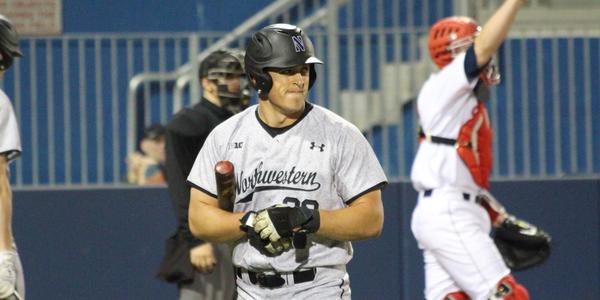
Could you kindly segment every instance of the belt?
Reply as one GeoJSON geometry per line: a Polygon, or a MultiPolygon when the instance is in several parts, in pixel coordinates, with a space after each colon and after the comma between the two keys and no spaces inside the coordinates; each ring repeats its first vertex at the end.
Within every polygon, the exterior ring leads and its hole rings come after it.
{"type": "MultiPolygon", "coordinates": [[[[436,136],[433,136],[429,134],[425,134],[421,127],[420,129],[419,127],[419,133],[418,133],[420,138],[435,144],[441,144],[458,147],[457,140],[455,139],[436,136]]],[[[462,145],[468,147],[472,147],[472,145],[470,142],[465,145],[462,145]]]]}
{"type": "MultiPolygon", "coordinates": [[[[462,193],[463,199],[463,200],[467,201],[471,201],[472,200],[477,201],[477,197],[473,194],[464,192],[462,193]]],[[[430,197],[432,194],[433,193],[433,189],[423,190],[423,197],[430,197]]]]}
{"type": "Polygon", "coordinates": [[[238,278],[243,279],[242,273],[247,273],[249,279],[252,284],[257,284],[263,287],[272,288],[277,288],[282,286],[286,284],[297,284],[314,280],[316,273],[316,268],[313,268],[301,271],[297,271],[288,273],[272,273],[256,272],[237,267],[233,267],[238,278]],[[293,283],[285,278],[293,278],[293,283]]]}

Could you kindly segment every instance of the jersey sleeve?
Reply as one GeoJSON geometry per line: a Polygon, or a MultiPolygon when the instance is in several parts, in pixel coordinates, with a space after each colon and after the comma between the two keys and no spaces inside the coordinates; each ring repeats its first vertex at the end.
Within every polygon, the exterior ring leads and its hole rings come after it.
{"type": "Polygon", "coordinates": [[[0,155],[5,155],[9,162],[17,158],[21,152],[21,142],[16,118],[11,103],[6,99],[4,95],[0,95],[0,97],[4,96],[4,99],[0,99],[0,155]]]}
{"type": "Polygon", "coordinates": [[[187,179],[188,184],[202,191],[207,194],[217,198],[216,180],[214,171],[214,167],[219,160],[219,155],[217,137],[218,135],[213,130],[207,138],[204,144],[200,150],[195,160],[187,179]]]}
{"type": "Polygon", "coordinates": [[[447,116],[454,115],[464,110],[465,105],[468,105],[471,98],[469,95],[473,90],[478,81],[477,77],[471,80],[467,77],[465,66],[466,52],[462,52],[455,57],[452,62],[431,76],[422,87],[417,100],[418,110],[421,125],[426,133],[432,133],[430,125],[444,120],[447,116]]]}
{"type": "Polygon", "coordinates": [[[335,184],[338,193],[347,204],[348,204],[365,194],[376,189],[380,189],[387,184],[387,179],[381,166],[371,146],[366,139],[358,129],[354,127],[348,126],[345,135],[342,136],[339,144],[338,155],[336,161],[335,179],[335,184]]]}
{"type": "Polygon", "coordinates": [[[478,74],[474,51],[468,51],[459,54],[454,58],[452,62],[442,69],[439,74],[439,81],[445,83],[439,87],[447,94],[459,93],[465,90],[471,90],[477,82],[478,74]],[[471,78],[472,74],[468,74],[467,72],[471,73],[475,72],[475,76],[471,78]],[[475,71],[471,70],[474,66],[475,71]],[[467,56],[467,52],[471,53],[467,56]],[[471,64],[475,63],[475,65],[471,64]]]}

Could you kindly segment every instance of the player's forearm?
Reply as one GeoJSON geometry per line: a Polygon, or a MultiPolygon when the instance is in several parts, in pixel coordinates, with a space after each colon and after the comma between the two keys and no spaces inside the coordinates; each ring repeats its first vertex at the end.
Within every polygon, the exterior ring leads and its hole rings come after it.
{"type": "Polygon", "coordinates": [[[12,213],[12,194],[10,188],[10,184],[8,176],[8,168],[6,158],[0,155],[0,250],[6,250],[12,248],[12,239],[10,227],[11,227],[12,213]]]}
{"type": "MultiPolygon", "coordinates": [[[[316,234],[325,237],[336,240],[345,241],[362,240],[377,237],[381,234],[384,219],[383,208],[380,199],[372,199],[368,201],[364,201],[343,209],[332,211],[320,211],[321,221],[320,227],[316,234]]],[[[379,195],[379,190],[375,192],[379,195]]]]}
{"type": "Polygon", "coordinates": [[[220,208],[197,201],[191,200],[190,202],[189,215],[189,224],[191,232],[198,238],[205,241],[217,243],[228,242],[237,240],[243,237],[245,234],[240,228],[240,224],[239,220],[243,215],[243,213],[231,213],[220,209],[220,208]]]}
{"type": "Polygon", "coordinates": [[[481,32],[475,41],[475,51],[477,58],[478,65],[482,65],[488,62],[495,53],[506,37],[515,18],[517,12],[525,1],[523,0],[506,0],[496,11],[483,27],[481,32]]]}

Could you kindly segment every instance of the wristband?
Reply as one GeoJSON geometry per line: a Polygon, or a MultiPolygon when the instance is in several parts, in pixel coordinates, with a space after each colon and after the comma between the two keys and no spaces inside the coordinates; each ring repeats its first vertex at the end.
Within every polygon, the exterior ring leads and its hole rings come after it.
{"type": "Polygon", "coordinates": [[[256,215],[256,212],[252,211],[248,211],[240,220],[240,229],[245,232],[248,232],[249,229],[254,227],[254,223],[256,215]]]}

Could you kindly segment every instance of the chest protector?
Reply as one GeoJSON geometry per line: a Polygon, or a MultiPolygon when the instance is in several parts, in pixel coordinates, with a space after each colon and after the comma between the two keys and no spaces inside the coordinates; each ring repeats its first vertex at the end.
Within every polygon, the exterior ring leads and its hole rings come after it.
{"type": "Polygon", "coordinates": [[[491,172],[493,162],[492,151],[492,131],[489,120],[488,114],[482,101],[479,101],[476,107],[473,108],[472,114],[472,118],[465,123],[460,130],[456,142],[457,153],[466,165],[476,184],[482,188],[489,189],[489,176],[491,172]]]}

